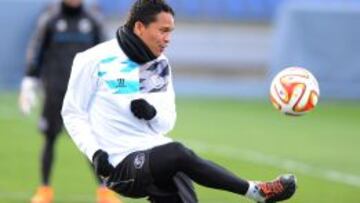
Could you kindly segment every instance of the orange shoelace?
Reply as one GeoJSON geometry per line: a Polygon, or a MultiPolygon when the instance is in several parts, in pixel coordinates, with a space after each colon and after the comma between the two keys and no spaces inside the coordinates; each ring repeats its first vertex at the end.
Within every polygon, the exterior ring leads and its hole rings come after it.
{"type": "Polygon", "coordinates": [[[281,180],[277,180],[273,182],[268,182],[259,184],[259,186],[263,194],[264,194],[266,199],[270,198],[282,192],[283,192],[284,188],[280,181],[281,180]]]}

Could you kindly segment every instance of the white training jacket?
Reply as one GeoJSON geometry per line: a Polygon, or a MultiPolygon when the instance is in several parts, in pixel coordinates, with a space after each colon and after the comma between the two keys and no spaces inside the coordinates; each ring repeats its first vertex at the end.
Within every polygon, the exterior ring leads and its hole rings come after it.
{"type": "Polygon", "coordinates": [[[98,45],[84,52],[77,54],[74,60],[71,74],[61,113],[66,129],[79,149],[92,161],[93,154],[100,148],[109,154],[109,161],[114,166],[118,165],[127,155],[135,151],[148,149],[173,141],[164,135],[173,129],[176,120],[175,101],[175,96],[172,83],[171,70],[167,58],[163,55],[156,59],[141,66],[130,60],[121,49],[116,38],[98,45]],[[156,116],[150,121],[140,120],[133,115],[130,109],[131,100],[143,98],[156,108],[157,112],[156,116]]]}

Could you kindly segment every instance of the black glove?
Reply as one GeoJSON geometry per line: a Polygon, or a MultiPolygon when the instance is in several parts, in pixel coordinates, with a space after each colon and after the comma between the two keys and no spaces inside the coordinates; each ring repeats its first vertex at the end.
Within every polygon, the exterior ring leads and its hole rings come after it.
{"type": "Polygon", "coordinates": [[[108,178],[111,174],[113,172],[114,168],[109,162],[108,159],[108,155],[105,151],[99,150],[97,150],[93,156],[93,163],[95,170],[96,174],[100,176],[102,178],[108,178]]]}
{"type": "Polygon", "coordinates": [[[155,108],[145,100],[143,99],[138,99],[131,101],[130,107],[132,112],[137,118],[141,119],[150,120],[154,118],[157,112],[155,108]]]}

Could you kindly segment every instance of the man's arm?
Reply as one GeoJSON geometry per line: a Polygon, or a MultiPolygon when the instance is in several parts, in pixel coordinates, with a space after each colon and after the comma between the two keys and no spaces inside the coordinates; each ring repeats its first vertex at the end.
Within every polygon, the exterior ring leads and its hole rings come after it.
{"type": "Polygon", "coordinates": [[[45,53],[48,42],[49,29],[48,28],[49,20],[51,15],[49,10],[40,16],[38,20],[36,30],[31,39],[29,45],[27,49],[26,63],[27,65],[25,75],[21,82],[20,88],[19,103],[19,109],[26,115],[30,115],[32,108],[37,104],[37,97],[36,93],[39,89],[40,85],[39,78],[40,76],[44,53],[45,53]]]}
{"type": "Polygon", "coordinates": [[[67,91],[64,100],[62,110],[62,115],[65,127],[78,148],[88,157],[90,161],[93,161],[93,156],[96,151],[100,149],[91,129],[88,112],[91,101],[96,92],[97,80],[94,74],[95,69],[95,65],[83,58],[81,54],[77,54],[74,61],[70,78],[67,91]]]}
{"type": "Polygon", "coordinates": [[[41,72],[41,68],[43,61],[44,54],[48,45],[49,41],[49,26],[48,26],[54,9],[49,9],[39,17],[35,31],[33,34],[28,46],[26,56],[27,67],[25,75],[28,77],[34,77],[38,78],[39,77],[41,72]]]}
{"type": "Polygon", "coordinates": [[[162,134],[166,134],[174,128],[176,117],[175,95],[172,83],[171,75],[170,74],[167,90],[163,92],[151,93],[147,93],[146,99],[144,98],[137,99],[132,101],[130,105],[130,108],[132,112],[137,118],[146,120],[150,128],[157,133],[162,134]]]}
{"type": "Polygon", "coordinates": [[[94,41],[94,45],[98,44],[107,40],[107,37],[105,33],[105,24],[103,19],[103,15],[96,9],[94,8],[88,10],[88,14],[93,21],[94,25],[94,31],[93,31],[95,35],[94,41]]]}

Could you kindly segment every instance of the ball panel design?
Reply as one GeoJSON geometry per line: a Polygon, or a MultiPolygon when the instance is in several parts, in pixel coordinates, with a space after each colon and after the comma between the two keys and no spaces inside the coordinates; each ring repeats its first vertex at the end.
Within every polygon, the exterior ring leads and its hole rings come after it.
{"type": "Polygon", "coordinates": [[[280,111],[288,115],[301,115],[311,110],[315,107],[318,102],[319,96],[319,88],[318,83],[315,77],[307,70],[303,68],[299,67],[290,67],[282,71],[275,76],[271,84],[270,91],[270,100],[274,107],[280,111]]]}

